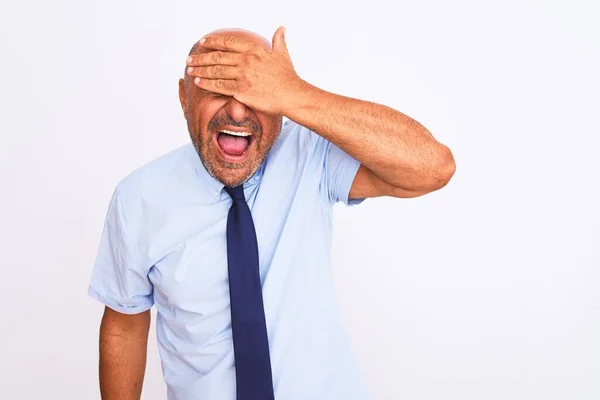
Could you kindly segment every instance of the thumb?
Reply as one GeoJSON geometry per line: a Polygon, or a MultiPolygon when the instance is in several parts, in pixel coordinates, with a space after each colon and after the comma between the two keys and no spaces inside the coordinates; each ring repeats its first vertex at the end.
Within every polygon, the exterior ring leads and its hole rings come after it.
{"type": "Polygon", "coordinates": [[[280,53],[286,55],[288,59],[290,58],[286,43],[285,42],[285,36],[286,29],[284,26],[280,26],[275,33],[273,37],[272,45],[275,52],[280,53]]]}

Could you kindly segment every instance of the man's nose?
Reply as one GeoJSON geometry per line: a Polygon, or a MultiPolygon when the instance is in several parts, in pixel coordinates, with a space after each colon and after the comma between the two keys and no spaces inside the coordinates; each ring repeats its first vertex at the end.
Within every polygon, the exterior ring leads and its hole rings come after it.
{"type": "Polygon", "coordinates": [[[236,100],[235,98],[231,97],[226,105],[226,110],[229,115],[237,122],[241,122],[249,115],[250,111],[248,107],[242,103],[236,100]]]}

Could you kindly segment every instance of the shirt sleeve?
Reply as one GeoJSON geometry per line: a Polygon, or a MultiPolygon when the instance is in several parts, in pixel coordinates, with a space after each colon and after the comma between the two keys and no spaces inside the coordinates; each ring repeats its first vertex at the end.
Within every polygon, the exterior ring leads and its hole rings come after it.
{"type": "Polygon", "coordinates": [[[331,142],[321,137],[319,145],[324,147],[323,173],[321,179],[321,192],[331,204],[341,202],[347,206],[357,205],[363,202],[365,198],[349,199],[349,195],[351,187],[357,172],[360,166],[360,162],[335,145],[331,142]]]}
{"type": "Polygon", "coordinates": [[[88,291],[88,295],[112,309],[125,314],[136,314],[150,309],[153,304],[153,287],[148,277],[149,267],[140,253],[139,233],[142,227],[138,221],[142,220],[136,212],[135,204],[129,206],[124,202],[118,186],[111,199],[105,221],[88,291]]]}

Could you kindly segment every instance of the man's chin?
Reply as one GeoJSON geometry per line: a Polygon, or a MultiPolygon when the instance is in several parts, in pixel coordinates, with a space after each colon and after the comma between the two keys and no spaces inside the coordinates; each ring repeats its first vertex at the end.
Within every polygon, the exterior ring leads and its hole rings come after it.
{"type": "Polygon", "coordinates": [[[210,150],[204,149],[206,154],[202,154],[201,158],[205,168],[211,176],[227,186],[231,187],[240,185],[252,178],[258,170],[264,158],[259,158],[255,153],[255,149],[249,149],[248,154],[244,154],[243,160],[239,157],[234,163],[222,157],[222,150],[211,148],[210,150]]]}
{"type": "Polygon", "coordinates": [[[253,168],[255,163],[249,162],[243,164],[223,162],[221,159],[217,163],[212,163],[213,169],[212,167],[211,175],[225,185],[231,187],[240,185],[248,181],[256,172],[259,168],[253,168]]]}
{"type": "Polygon", "coordinates": [[[226,186],[231,187],[239,186],[246,182],[254,175],[246,171],[242,175],[227,173],[222,174],[218,174],[215,178],[217,179],[226,186]]]}

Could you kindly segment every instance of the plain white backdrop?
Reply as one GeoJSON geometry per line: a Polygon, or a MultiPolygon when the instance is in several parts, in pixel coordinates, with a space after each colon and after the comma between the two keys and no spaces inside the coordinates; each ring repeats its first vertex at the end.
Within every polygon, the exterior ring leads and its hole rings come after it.
{"type": "MultiPolygon", "coordinates": [[[[352,343],[375,399],[439,400],[452,399],[592,400],[600,398],[600,125],[597,114],[600,107],[600,6],[595,1],[383,1],[73,1],[3,1],[0,10],[0,249],[0,399],[98,399],[98,327],[103,307],[85,295],[109,199],[117,182],[131,170],[189,140],[176,91],[189,47],[208,31],[225,27],[247,28],[270,38],[279,25],[286,25],[289,50],[300,77],[326,90],[391,106],[417,119],[454,152],[458,172],[446,189],[414,200],[372,199],[355,208],[336,206],[334,256],[337,291],[352,343]]],[[[152,327],[143,399],[157,400],[166,398],[152,327]]]]}

